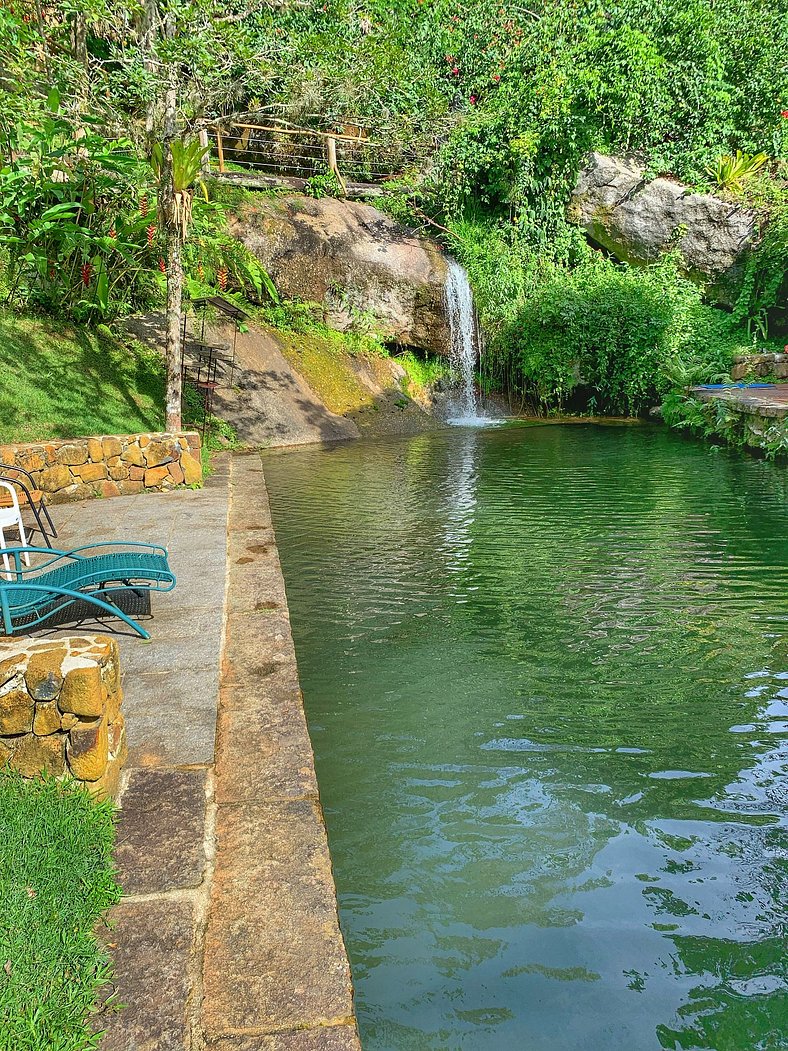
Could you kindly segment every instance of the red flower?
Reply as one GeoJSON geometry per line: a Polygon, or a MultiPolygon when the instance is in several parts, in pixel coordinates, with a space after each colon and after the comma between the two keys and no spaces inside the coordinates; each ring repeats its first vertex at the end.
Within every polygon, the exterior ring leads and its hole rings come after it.
{"type": "Polygon", "coordinates": [[[471,95],[469,99],[469,101],[471,105],[475,105],[477,101],[477,97],[475,95],[471,95]]]}
{"type": "Polygon", "coordinates": [[[499,82],[501,78],[500,79],[500,75],[496,74],[494,74],[492,79],[496,82],[499,82]]]}
{"type": "Polygon", "coordinates": [[[107,235],[111,238],[115,238],[116,236],[116,229],[114,225],[112,225],[109,230],[107,235]]]}
{"type": "Polygon", "coordinates": [[[163,257],[159,257],[158,264],[159,269],[162,274],[166,273],[166,263],[163,257]]]}
{"type": "Polygon", "coordinates": [[[455,76],[459,75],[459,68],[455,65],[452,70],[452,74],[455,76]]]}
{"type": "Polygon", "coordinates": [[[780,116],[785,119],[788,119],[788,110],[782,110],[780,116]]]}
{"type": "Polygon", "coordinates": [[[148,199],[147,195],[143,195],[140,199],[139,205],[140,213],[142,217],[146,217],[148,212],[148,199]]]}
{"type": "Polygon", "coordinates": [[[83,264],[81,268],[81,277],[83,286],[87,287],[90,282],[92,271],[92,264],[88,262],[83,264]]]}
{"type": "Polygon", "coordinates": [[[223,291],[226,290],[227,285],[228,271],[226,266],[221,266],[217,272],[217,276],[219,288],[223,291]]]}
{"type": "Polygon", "coordinates": [[[156,227],[154,223],[151,223],[147,228],[147,244],[149,248],[153,246],[154,238],[156,230],[156,227]]]}

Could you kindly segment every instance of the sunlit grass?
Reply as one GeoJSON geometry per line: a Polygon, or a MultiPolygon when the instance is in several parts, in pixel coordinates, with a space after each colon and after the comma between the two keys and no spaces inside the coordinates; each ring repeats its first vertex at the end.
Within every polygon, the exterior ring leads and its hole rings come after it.
{"type": "Polygon", "coordinates": [[[161,360],[154,352],[137,343],[126,345],[115,340],[106,328],[102,333],[49,320],[2,314],[0,318],[0,442],[14,442],[108,434],[134,433],[161,430],[163,425],[164,375],[161,360]]]}
{"type": "Polygon", "coordinates": [[[0,771],[0,1051],[78,1051],[99,1046],[89,1022],[99,988],[109,979],[109,959],[93,932],[103,912],[120,898],[112,864],[114,832],[112,803],[98,802],[75,783],[59,783],[50,778],[25,781],[14,772],[0,771]]]}

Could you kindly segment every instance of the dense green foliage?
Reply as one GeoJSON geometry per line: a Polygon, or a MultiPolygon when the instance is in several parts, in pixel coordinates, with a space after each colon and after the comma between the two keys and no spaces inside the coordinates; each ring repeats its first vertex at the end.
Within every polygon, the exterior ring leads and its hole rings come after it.
{"type": "MultiPolygon", "coordinates": [[[[403,173],[382,205],[409,224],[439,232],[468,267],[487,335],[485,379],[546,408],[565,405],[581,392],[601,411],[640,412],[674,384],[724,373],[729,354],[777,336],[788,321],[781,297],[788,267],[788,0],[541,0],[527,6],[507,0],[301,0],[256,4],[227,0],[220,12],[207,0],[176,0],[152,6],[160,21],[146,22],[149,7],[98,0],[70,0],[45,9],[23,2],[0,13],[0,82],[5,166],[0,173],[0,240],[6,244],[10,289],[20,299],[93,320],[145,305],[163,290],[160,230],[150,219],[156,188],[146,162],[169,84],[177,94],[177,121],[185,142],[209,124],[238,114],[324,128],[360,125],[403,173]],[[600,259],[567,220],[566,206],[584,156],[591,150],[636,154],[649,174],[665,173],[761,209],[762,247],[748,260],[739,298],[732,313],[719,312],[670,260],[649,272],[600,259]],[[76,152],[67,142],[69,128],[84,141],[76,152]],[[19,105],[18,85],[30,96],[27,106],[19,105]]],[[[194,198],[194,223],[184,254],[191,293],[227,287],[261,298],[266,277],[227,231],[227,203],[194,198]]],[[[308,188],[316,196],[339,192],[333,176],[317,175],[308,188]]]]}
{"type": "Polygon", "coordinates": [[[112,803],[94,801],[83,787],[46,778],[27,782],[14,772],[0,772],[0,1012],[0,1051],[78,1051],[99,1046],[100,1026],[93,1033],[89,1018],[97,991],[109,978],[110,964],[106,953],[96,940],[95,925],[106,909],[119,899],[120,891],[115,881],[111,855],[114,836],[112,803]]]}
{"type": "Polygon", "coordinates": [[[728,369],[731,353],[750,349],[787,319],[778,297],[788,271],[788,124],[781,108],[788,97],[788,6],[783,3],[669,2],[655,7],[640,1],[568,3],[558,0],[528,10],[481,2],[460,9],[445,4],[443,44],[467,117],[452,129],[430,183],[420,189],[419,207],[447,224],[455,235],[452,246],[468,268],[489,339],[485,380],[544,407],[562,407],[576,390],[590,398],[590,407],[615,412],[640,413],[674,385],[722,378],[728,369]],[[686,281],[675,258],[643,270],[614,263],[593,251],[567,221],[566,207],[586,152],[636,152],[650,173],[668,172],[702,189],[721,189],[713,174],[734,151],[766,152],[769,159],[741,165],[728,188],[732,201],[765,205],[763,246],[749,258],[737,307],[730,315],[705,302],[703,289],[686,281]],[[767,167],[768,175],[753,180],[759,167],[767,167]]]}

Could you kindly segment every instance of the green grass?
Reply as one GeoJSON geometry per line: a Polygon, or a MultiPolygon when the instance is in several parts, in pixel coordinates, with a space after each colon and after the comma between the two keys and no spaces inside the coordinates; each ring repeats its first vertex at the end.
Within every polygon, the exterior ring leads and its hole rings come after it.
{"type": "Polygon", "coordinates": [[[119,343],[105,327],[97,331],[44,319],[40,320],[0,313],[0,443],[107,434],[120,434],[162,430],[164,419],[164,371],[160,357],[137,342],[119,343]]]}
{"type": "Polygon", "coordinates": [[[114,836],[112,803],[96,801],[74,783],[59,783],[50,778],[25,781],[14,772],[0,771],[0,1051],[77,1051],[98,1046],[99,1037],[88,1024],[100,986],[109,979],[109,959],[93,932],[100,917],[120,897],[111,861],[114,836]]]}

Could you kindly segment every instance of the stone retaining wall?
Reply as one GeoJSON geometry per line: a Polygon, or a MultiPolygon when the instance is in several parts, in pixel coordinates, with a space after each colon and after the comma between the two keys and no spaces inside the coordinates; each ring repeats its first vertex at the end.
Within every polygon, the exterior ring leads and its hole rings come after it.
{"type": "Polygon", "coordinates": [[[735,356],[731,376],[734,381],[742,380],[750,376],[759,378],[768,377],[773,377],[779,380],[788,380],[788,353],[764,353],[762,354],[743,354],[735,356]]]}
{"type": "Polygon", "coordinates": [[[0,462],[17,466],[31,473],[37,489],[47,494],[47,502],[55,503],[101,496],[107,497],[165,490],[180,484],[200,485],[202,481],[200,438],[196,432],[183,432],[178,434],[156,433],[82,438],[0,446],[0,462]]]}
{"type": "Polygon", "coordinates": [[[736,447],[744,447],[761,452],[770,458],[788,458],[788,383],[763,389],[746,387],[717,390],[694,388],[690,391],[689,401],[694,402],[703,422],[696,420],[689,428],[708,437],[719,438],[736,447]]]}
{"type": "Polygon", "coordinates": [[[8,764],[29,778],[43,771],[58,778],[70,775],[102,795],[116,795],[122,765],[126,756],[124,720],[120,710],[122,701],[118,647],[113,639],[101,634],[47,641],[0,640],[0,766],[8,764]]]}

